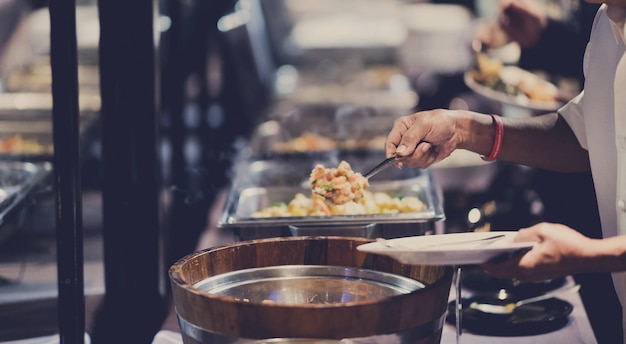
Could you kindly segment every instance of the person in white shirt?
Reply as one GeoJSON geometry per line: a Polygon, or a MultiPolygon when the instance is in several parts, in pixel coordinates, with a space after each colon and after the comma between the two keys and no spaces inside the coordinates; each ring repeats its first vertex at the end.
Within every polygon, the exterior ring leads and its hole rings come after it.
{"type": "Polygon", "coordinates": [[[483,268],[498,278],[538,281],[585,272],[611,272],[622,307],[626,304],[626,41],[626,0],[600,1],[586,0],[590,3],[603,3],[596,16],[583,62],[585,77],[584,91],[555,113],[525,118],[504,118],[494,115],[489,116],[471,111],[438,109],[419,112],[397,119],[387,138],[386,155],[399,157],[398,166],[425,168],[447,157],[456,149],[466,149],[485,156],[487,160],[497,159],[535,167],[565,172],[592,171],[601,219],[603,239],[594,239],[584,236],[578,231],[561,224],[543,223],[519,230],[516,240],[537,242],[532,249],[523,255],[502,262],[484,264],[483,268]]]}
{"type": "Polygon", "coordinates": [[[568,5],[563,6],[561,16],[557,18],[550,15],[545,1],[537,0],[500,0],[498,13],[495,20],[487,20],[478,24],[474,37],[488,47],[496,49],[509,41],[516,42],[520,48],[520,54],[517,65],[527,70],[540,70],[549,71],[551,75],[564,76],[580,81],[582,86],[583,78],[581,66],[585,47],[589,39],[589,35],[599,4],[595,4],[572,0],[568,1],[568,5]]]}

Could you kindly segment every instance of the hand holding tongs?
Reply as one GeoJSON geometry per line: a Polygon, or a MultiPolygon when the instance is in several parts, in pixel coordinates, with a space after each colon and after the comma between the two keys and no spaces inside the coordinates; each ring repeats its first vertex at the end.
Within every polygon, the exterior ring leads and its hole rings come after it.
{"type": "MultiPolygon", "coordinates": [[[[392,156],[388,158],[387,158],[380,163],[372,169],[364,174],[362,175],[367,179],[368,179],[383,170],[394,164],[399,161],[400,161],[405,157],[399,157],[399,158],[395,155],[392,156]]],[[[417,145],[418,145],[427,141],[421,140],[420,140],[417,145]]]]}

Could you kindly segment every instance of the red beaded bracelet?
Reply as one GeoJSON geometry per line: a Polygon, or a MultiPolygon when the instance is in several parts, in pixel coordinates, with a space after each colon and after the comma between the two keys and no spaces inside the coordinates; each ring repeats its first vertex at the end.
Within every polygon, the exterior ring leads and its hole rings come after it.
{"type": "Polygon", "coordinates": [[[504,127],[500,117],[494,114],[491,114],[492,119],[495,126],[495,134],[493,146],[491,151],[489,155],[483,158],[483,160],[488,161],[492,161],[496,160],[501,151],[503,141],[504,131],[504,127]]]}

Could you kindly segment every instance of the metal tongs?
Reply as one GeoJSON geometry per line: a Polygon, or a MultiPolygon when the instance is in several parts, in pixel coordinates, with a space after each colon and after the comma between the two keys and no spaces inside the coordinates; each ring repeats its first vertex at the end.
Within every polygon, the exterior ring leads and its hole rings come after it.
{"type": "Polygon", "coordinates": [[[398,160],[395,155],[394,156],[387,158],[380,163],[372,169],[369,171],[363,174],[363,177],[367,178],[368,179],[382,171],[392,165],[396,163],[398,160]]]}
{"type": "MultiPolygon", "coordinates": [[[[362,175],[367,179],[368,179],[385,169],[399,161],[400,161],[405,158],[403,157],[398,158],[396,155],[390,156],[392,157],[387,158],[380,163],[372,169],[364,174],[362,175]]],[[[428,141],[420,140],[417,144],[417,146],[428,141]]]]}

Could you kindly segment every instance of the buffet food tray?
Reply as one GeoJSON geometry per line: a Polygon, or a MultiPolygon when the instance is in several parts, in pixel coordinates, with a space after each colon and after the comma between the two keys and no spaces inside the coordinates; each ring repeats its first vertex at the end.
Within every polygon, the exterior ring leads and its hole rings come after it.
{"type": "Polygon", "coordinates": [[[330,235],[370,237],[397,237],[426,234],[433,231],[436,223],[444,219],[441,190],[434,184],[429,170],[388,168],[370,179],[369,191],[382,192],[392,196],[415,196],[425,204],[425,209],[415,212],[379,214],[310,216],[268,217],[261,218],[252,216],[256,212],[280,202],[288,203],[298,192],[309,196],[311,191],[306,183],[311,170],[318,162],[327,167],[334,167],[342,160],[348,161],[355,171],[363,171],[372,167],[384,157],[384,153],[363,156],[353,155],[348,152],[334,152],[334,156],[329,155],[319,160],[302,158],[298,159],[244,160],[236,164],[235,176],[223,210],[218,223],[219,228],[234,230],[236,236],[243,240],[283,236],[330,235]]]}
{"type": "MultiPolygon", "coordinates": [[[[243,158],[236,162],[232,171],[233,181],[233,189],[241,189],[253,187],[265,187],[269,188],[284,187],[302,188],[305,192],[308,187],[307,183],[312,170],[318,163],[326,167],[337,167],[342,160],[349,163],[354,171],[363,173],[371,169],[385,159],[385,151],[363,150],[359,151],[347,150],[335,150],[321,153],[317,155],[279,155],[265,159],[251,159],[243,158]]],[[[425,184],[429,184],[430,171],[426,170],[407,168],[400,169],[392,166],[380,172],[369,180],[370,185],[374,186],[383,182],[395,182],[408,179],[415,180],[425,184]]]]}
{"type": "Polygon", "coordinates": [[[299,105],[287,102],[279,102],[270,110],[267,121],[260,123],[253,132],[246,150],[250,158],[263,158],[292,155],[315,155],[338,151],[361,151],[367,153],[371,151],[383,151],[386,138],[396,119],[407,112],[368,106],[321,104],[299,105]]]}
{"type": "Polygon", "coordinates": [[[4,211],[19,202],[39,183],[50,173],[52,169],[50,163],[37,163],[10,161],[2,161],[0,164],[0,212],[0,220],[4,211]]]}
{"type": "Polygon", "coordinates": [[[0,245],[15,229],[12,219],[16,217],[12,215],[17,213],[27,197],[37,186],[41,184],[44,180],[52,171],[52,165],[46,162],[36,163],[13,161],[0,161],[0,245]]]}
{"type": "MultiPolygon", "coordinates": [[[[40,120],[45,119],[50,120],[52,116],[53,101],[51,93],[41,92],[7,92],[5,93],[0,93],[0,118],[8,120],[40,120]]],[[[99,112],[101,107],[101,101],[99,93],[95,92],[87,92],[80,95],[78,99],[79,104],[80,114],[90,114],[99,112]]]]}
{"type": "MultiPolygon", "coordinates": [[[[35,162],[39,161],[51,161],[53,157],[53,141],[52,106],[50,96],[45,94],[23,93],[10,93],[0,95],[0,160],[6,160],[35,162]]],[[[86,96],[81,98],[81,104],[79,129],[82,136],[93,128],[99,117],[99,97],[90,97],[86,96]]]]}
{"type": "MultiPolygon", "coordinates": [[[[51,161],[53,157],[53,136],[51,131],[47,129],[47,125],[40,123],[36,123],[26,130],[4,131],[0,130],[0,159],[12,161],[28,161],[32,162],[41,161],[51,161]],[[33,130],[41,127],[42,130],[33,130]]],[[[4,128],[15,127],[21,128],[25,125],[20,123],[13,124],[15,123],[0,122],[4,128]]]]}
{"type": "Polygon", "coordinates": [[[278,99],[289,101],[298,105],[310,105],[323,104],[369,106],[398,111],[408,111],[416,107],[419,101],[417,93],[411,88],[411,84],[407,76],[398,68],[392,65],[361,66],[357,65],[329,64],[321,63],[307,67],[280,66],[276,72],[275,92],[278,99]]]}

